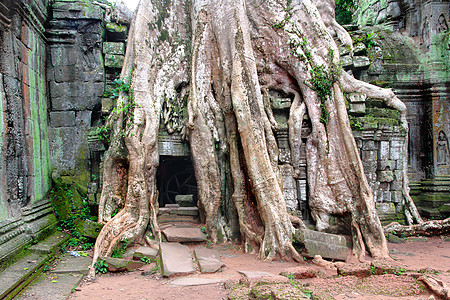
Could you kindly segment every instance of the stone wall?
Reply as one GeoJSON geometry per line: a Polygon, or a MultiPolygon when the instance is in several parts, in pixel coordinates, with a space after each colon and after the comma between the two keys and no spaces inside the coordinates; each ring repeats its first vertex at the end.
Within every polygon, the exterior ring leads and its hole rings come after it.
{"type": "Polygon", "coordinates": [[[52,166],[55,176],[65,176],[67,180],[85,188],[91,179],[91,157],[88,145],[88,134],[91,127],[100,119],[101,101],[104,90],[104,68],[102,52],[102,42],[104,38],[104,26],[103,22],[105,11],[101,7],[85,1],[61,1],[55,0],[51,8],[52,13],[47,30],[48,42],[49,46],[47,76],[50,92],[50,128],[49,132],[52,162],[52,166]]]}
{"type": "Polygon", "coordinates": [[[51,162],[49,148],[47,110],[48,106],[48,90],[46,84],[46,60],[47,46],[44,31],[44,25],[47,18],[47,1],[42,0],[2,1],[0,5],[0,110],[0,208],[0,268],[6,263],[8,257],[12,257],[26,245],[41,238],[54,227],[56,222],[50,203],[45,197],[51,186],[51,162]]]}
{"type": "Polygon", "coordinates": [[[444,217],[450,215],[450,154],[448,137],[450,133],[450,115],[448,101],[450,97],[450,33],[449,29],[450,1],[397,1],[361,0],[357,13],[359,26],[379,24],[378,27],[365,27],[365,34],[370,34],[373,41],[373,51],[379,50],[379,56],[371,58],[371,67],[361,76],[364,81],[380,82],[392,87],[407,106],[409,129],[409,173],[411,193],[419,208],[420,213],[426,217],[444,217]],[[392,7],[396,7],[394,15],[388,13],[392,7]]]}

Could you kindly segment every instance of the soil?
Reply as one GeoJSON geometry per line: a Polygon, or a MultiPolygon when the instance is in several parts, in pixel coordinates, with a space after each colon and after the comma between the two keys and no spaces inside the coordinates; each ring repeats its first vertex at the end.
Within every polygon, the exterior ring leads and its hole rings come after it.
{"type": "MultiPolygon", "coordinates": [[[[221,260],[227,265],[221,271],[214,274],[193,274],[188,277],[215,278],[223,279],[226,283],[184,287],[176,286],[171,283],[175,278],[163,278],[157,273],[151,274],[154,263],[145,266],[141,269],[128,273],[110,273],[98,276],[94,282],[83,282],[68,299],[156,299],[161,300],[190,298],[201,299],[227,299],[236,295],[241,295],[243,299],[252,299],[248,295],[251,290],[248,286],[242,283],[242,275],[237,271],[260,271],[267,272],[277,275],[286,269],[298,267],[309,267],[315,270],[319,277],[295,280],[291,279],[290,284],[304,291],[315,299],[428,299],[433,294],[421,282],[416,279],[420,274],[427,273],[443,281],[446,285],[450,287],[450,237],[441,236],[428,238],[411,238],[400,244],[389,243],[388,246],[393,260],[386,263],[396,267],[397,271],[393,274],[372,275],[362,278],[354,276],[337,276],[337,269],[331,264],[325,268],[317,265],[308,259],[302,264],[280,261],[266,262],[257,259],[256,255],[244,254],[239,246],[233,245],[218,245],[213,248],[221,252],[221,260]]],[[[346,264],[358,266],[358,262],[353,259],[349,259],[346,264]]]]}

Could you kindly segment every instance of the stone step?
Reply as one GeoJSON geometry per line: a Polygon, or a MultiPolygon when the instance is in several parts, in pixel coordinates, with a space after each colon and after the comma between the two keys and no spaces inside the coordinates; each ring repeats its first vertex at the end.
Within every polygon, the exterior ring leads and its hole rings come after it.
{"type": "Polygon", "coordinates": [[[195,269],[192,260],[191,252],[187,246],[176,243],[160,243],[160,254],[159,258],[160,268],[161,274],[166,277],[174,275],[185,275],[190,274],[195,272],[195,269]]]}
{"type": "Polygon", "coordinates": [[[190,227],[169,227],[161,230],[168,242],[176,242],[180,243],[193,242],[202,242],[206,241],[206,235],[202,232],[200,228],[190,227]]]}
{"type": "Polygon", "coordinates": [[[69,297],[73,288],[77,287],[81,281],[84,275],[88,273],[89,267],[92,261],[91,257],[73,256],[66,252],[57,262],[56,266],[48,271],[47,273],[41,273],[33,283],[28,286],[25,290],[18,295],[15,299],[21,299],[25,300],[32,299],[49,299],[49,295],[51,295],[51,299],[58,300],[63,300],[69,297]]]}
{"type": "Polygon", "coordinates": [[[197,207],[181,207],[177,204],[171,205],[166,205],[166,207],[160,208],[158,212],[158,219],[159,223],[180,222],[192,222],[199,223],[199,211],[197,207]]]}
{"type": "Polygon", "coordinates": [[[11,299],[21,291],[25,287],[40,275],[45,264],[47,262],[55,256],[60,245],[67,241],[69,237],[68,235],[60,232],[56,232],[48,238],[29,248],[28,254],[10,266],[0,274],[0,299],[11,299]]]}
{"type": "Polygon", "coordinates": [[[33,246],[29,248],[30,252],[33,252],[45,254],[50,254],[54,255],[60,249],[58,248],[70,238],[67,234],[59,232],[55,233],[44,240],[33,246]]]}

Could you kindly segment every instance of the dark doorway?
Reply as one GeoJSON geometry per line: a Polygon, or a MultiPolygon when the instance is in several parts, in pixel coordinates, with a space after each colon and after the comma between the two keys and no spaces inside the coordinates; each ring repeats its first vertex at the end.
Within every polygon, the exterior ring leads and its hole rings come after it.
{"type": "Polygon", "coordinates": [[[164,207],[167,204],[176,204],[175,197],[177,195],[187,195],[192,194],[195,207],[198,199],[197,192],[197,186],[193,166],[190,158],[186,157],[182,157],[160,156],[160,165],[158,171],[158,185],[160,194],[159,197],[159,201],[160,207],[164,207]]]}

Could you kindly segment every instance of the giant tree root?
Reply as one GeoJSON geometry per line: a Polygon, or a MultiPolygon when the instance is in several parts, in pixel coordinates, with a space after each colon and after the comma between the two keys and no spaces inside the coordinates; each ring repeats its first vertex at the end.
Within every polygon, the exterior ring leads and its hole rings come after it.
{"type": "Polygon", "coordinates": [[[444,299],[450,299],[450,291],[447,285],[442,281],[432,276],[428,275],[424,275],[420,277],[419,276],[418,280],[422,281],[430,290],[438,296],[444,299]]]}
{"type": "Polygon", "coordinates": [[[410,236],[422,235],[427,236],[434,236],[439,235],[446,234],[450,233],[450,218],[442,220],[432,220],[424,222],[420,224],[414,225],[402,225],[397,222],[393,222],[385,226],[383,229],[385,233],[394,233],[395,235],[410,236]]]}

